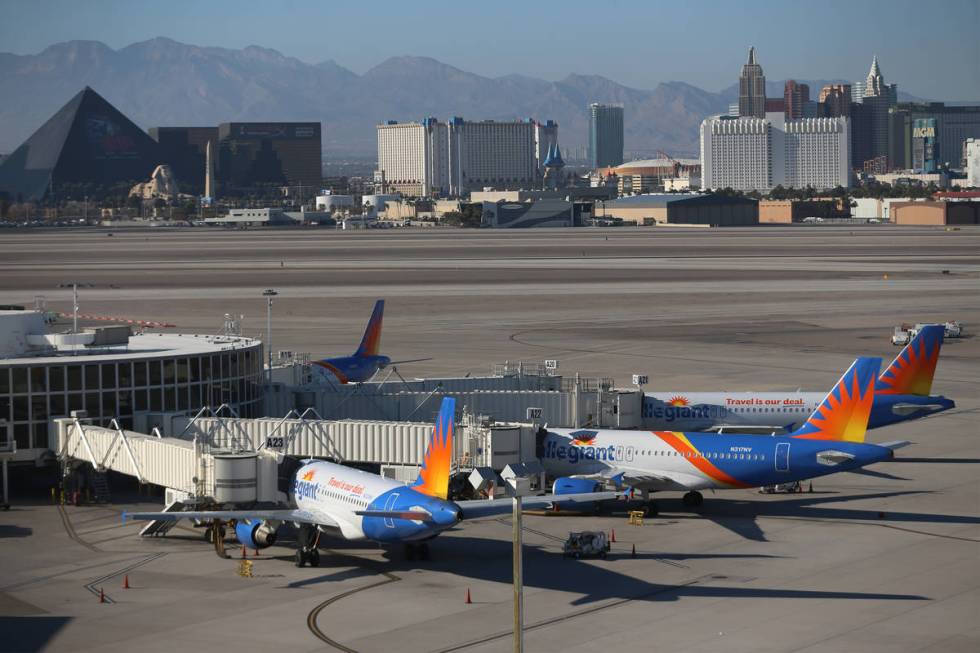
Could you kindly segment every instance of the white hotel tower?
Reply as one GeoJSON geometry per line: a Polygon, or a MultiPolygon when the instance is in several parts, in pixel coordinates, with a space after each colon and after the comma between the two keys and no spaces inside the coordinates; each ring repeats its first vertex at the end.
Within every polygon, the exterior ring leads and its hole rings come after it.
{"type": "Polygon", "coordinates": [[[466,121],[461,118],[454,118],[444,123],[431,117],[417,123],[388,122],[377,126],[378,144],[378,176],[383,177],[386,190],[397,191],[409,196],[429,196],[435,193],[451,196],[458,196],[487,187],[502,189],[533,188],[541,179],[539,149],[544,142],[557,141],[557,124],[550,121],[543,125],[531,120],[501,122],[491,121],[466,121]]]}
{"type": "Polygon", "coordinates": [[[818,190],[850,186],[850,126],[847,118],[809,118],[786,122],[782,113],[769,113],[765,119],[759,118],[717,116],[703,120],[700,130],[700,139],[703,187],[707,189],[731,188],[737,190],[766,192],[778,185],[800,188],[810,186],[818,190]]]}

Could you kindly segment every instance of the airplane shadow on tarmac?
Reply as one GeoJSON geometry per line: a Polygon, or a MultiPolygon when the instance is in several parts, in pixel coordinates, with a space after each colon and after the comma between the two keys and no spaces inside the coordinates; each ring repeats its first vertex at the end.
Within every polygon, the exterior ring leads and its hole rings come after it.
{"type": "Polygon", "coordinates": [[[882,511],[874,509],[854,509],[822,506],[823,503],[838,503],[869,499],[877,499],[932,493],[927,491],[894,491],[844,496],[840,495],[827,496],[818,494],[788,495],[785,500],[759,501],[706,497],[705,502],[699,513],[691,514],[689,509],[681,508],[682,514],[675,514],[667,508],[672,503],[668,500],[659,500],[661,513],[667,512],[671,519],[707,519],[749,540],[767,541],[764,533],[756,520],[761,517],[807,519],[844,522],[849,521],[871,521],[878,522],[884,519],[891,523],[980,524],[980,518],[975,516],[904,512],[890,510],[882,511]]]}
{"type": "Polygon", "coordinates": [[[20,652],[24,653],[44,650],[55,636],[71,621],[71,617],[51,616],[0,616],[0,633],[4,633],[0,639],[0,651],[20,652]]]}
{"type": "MultiPolygon", "coordinates": [[[[585,605],[606,600],[675,601],[687,597],[739,598],[833,599],[888,600],[932,600],[922,595],[867,592],[825,591],[723,586],[716,583],[749,582],[755,579],[708,574],[695,576],[689,580],[674,584],[652,583],[613,569],[616,564],[632,557],[629,552],[615,553],[605,560],[583,561],[563,558],[554,548],[548,550],[524,543],[524,583],[528,587],[580,595],[570,605],[585,605]]],[[[426,562],[405,562],[397,550],[386,554],[390,562],[377,565],[395,573],[423,568],[481,581],[510,583],[512,570],[512,544],[507,540],[466,537],[458,531],[430,542],[431,560],[426,562]]],[[[689,555],[676,553],[638,552],[637,558],[658,561],[669,559],[710,558],[728,559],[769,558],[774,556],[761,555],[701,554],[689,555]]],[[[479,604],[480,598],[477,592],[472,601],[479,604]]]]}

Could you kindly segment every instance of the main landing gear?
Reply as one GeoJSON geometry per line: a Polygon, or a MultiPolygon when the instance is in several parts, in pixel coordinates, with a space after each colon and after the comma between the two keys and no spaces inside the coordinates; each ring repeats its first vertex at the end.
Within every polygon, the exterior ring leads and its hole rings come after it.
{"type": "Polygon", "coordinates": [[[689,491],[682,497],[683,504],[688,507],[700,507],[703,503],[703,495],[697,491],[689,491]]]}
{"type": "Polygon", "coordinates": [[[417,559],[422,560],[429,560],[430,556],[429,551],[429,547],[427,542],[415,543],[409,543],[404,543],[404,554],[406,560],[413,560],[417,559]]]}
{"type": "Polygon", "coordinates": [[[319,531],[315,528],[309,525],[304,525],[299,528],[297,535],[298,547],[295,556],[295,565],[300,568],[304,567],[307,563],[312,567],[318,567],[320,563],[320,554],[318,549],[319,531]]]}

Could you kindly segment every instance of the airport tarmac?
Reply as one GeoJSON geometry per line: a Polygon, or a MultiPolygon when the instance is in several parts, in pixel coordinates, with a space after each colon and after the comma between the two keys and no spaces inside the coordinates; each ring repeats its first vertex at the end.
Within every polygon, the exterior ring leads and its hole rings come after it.
{"type": "MultiPolygon", "coordinates": [[[[897,323],[959,319],[970,336],[980,325],[980,229],[816,227],[716,230],[629,229],[502,232],[138,231],[3,234],[0,244],[0,303],[31,303],[39,293],[58,311],[71,303],[57,283],[76,281],[97,284],[82,291],[82,311],[174,322],[185,332],[217,332],[223,313],[245,313],[245,332],[260,336],[265,324],[264,287],[280,290],[274,309],[273,348],[333,355],[354,349],[375,297],[388,298],[382,349],[394,358],[434,357],[401,370],[404,376],[482,373],[490,362],[558,358],[563,372],[612,377],[626,385],[632,373],[649,374],[651,390],[828,389],[856,354],[894,356],[888,337],[897,323]]],[[[912,440],[894,462],[815,480],[813,493],[768,496],[744,489],[708,494],[699,515],[683,508],[678,494],[664,494],[660,515],[641,526],[627,526],[625,515],[526,517],[527,651],[976,651],[980,646],[980,427],[980,338],[968,337],[944,345],[933,390],[957,400],[957,409],[926,420],[870,432],[869,441],[912,440]],[[616,529],[612,555],[606,560],[564,561],[559,546],[569,530],[616,529]]],[[[0,650],[28,650],[32,641],[52,651],[168,650],[232,645],[239,650],[510,651],[510,526],[507,520],[469,523],[434,540],[430,562],[410,562],[372,546],[324,540],[324,567],[296,569],[285,546],[262,551],[251,579],[237,576],[238,560],[220,560],[198,535],[182,529],[163,539],[140,540],[137,525],[121,525],[118,514],[138,500],[121,496],[113,506],[56,507],[40,497],[14,498],[14,507],[0,521],[0,650]],[[112,602],[99,603],[99,587],[112,602]],[[132,589],[120,589],[127,572],[132,589]]]]}

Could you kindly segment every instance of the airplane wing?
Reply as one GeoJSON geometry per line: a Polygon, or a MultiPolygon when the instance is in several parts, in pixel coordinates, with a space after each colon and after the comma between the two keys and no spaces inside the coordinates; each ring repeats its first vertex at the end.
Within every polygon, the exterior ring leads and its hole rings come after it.
{"type": "Polygon", "coordinates": [[[158,512],[123,512],[122,517],[123,524],[129,519],[136,520],[172,520],[187,519],[208,520],[217,519],[225,521],[250,519],[302,523],[326,526],[336,528],[341,528],[339,522],[328,514],[321,511],[315,511],[295,509],[259,509],[257,510],[198,511],[158,512]]]}
{"type": "Polygon", "coordinates": [[[758,424],[754,425],[744,424],[719,424],[710,428],[707,432],[722,434],[732,434],[730,433],[761,435],[775,435],[784,434],[790,432],[790,427],[794,424],[786,425],[772,425],[758,424]]]}
{"type": "MultiPolygon", "coordinates": [[[[457,501],[456,505],[461,508],[461,520],[470,520],[494,516],[512,512],[514,506],[508,497],[496,499],[457,501]]],[[[621,493],[609,491],[602,492],[553,495],[526,496],[522,498],[522,504],[525,509],[548,506],[554,503],[578,502],[587,503],[615,499],[621,493]]]]}
{"type": "Polygon", "coordinates": [[[629,467],[617,466],[597,474],[587,475],[575,475],[571,478],[582,478],[610,483],[620,488],[627,486],[639,490],[679,490],[702,489],[708,487],[706,479],[690,474],[686,474],[674,471],[668,472],[652,470],[643,470],[629,467]]]}
{"type": "Polygon", "coordinates": [[[894,450],[908,446],[913,443],[909,441],[899,440],[901,441],[892,441],[879,444],[878,446],[884,447],[889,449],[894,450]]]}

